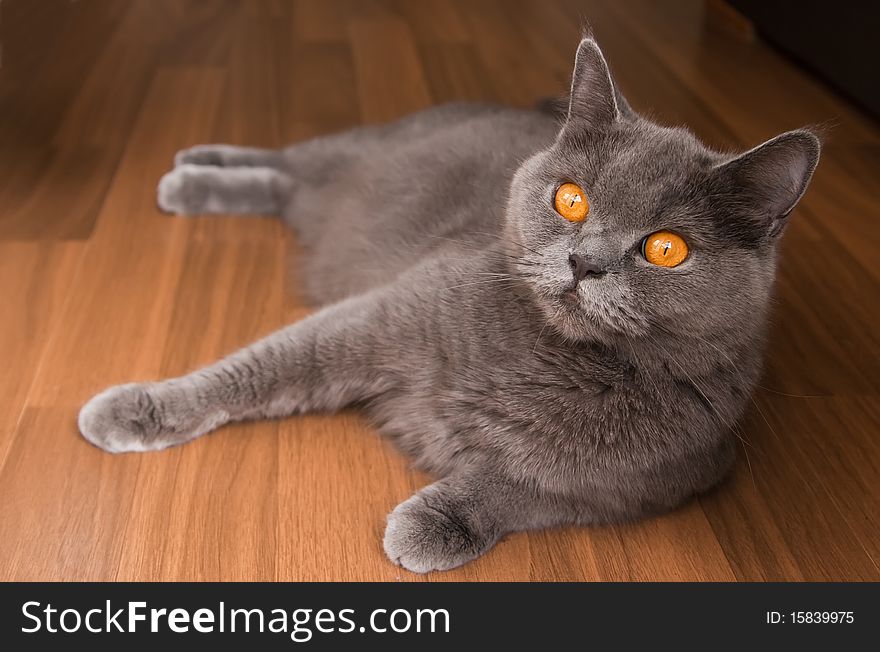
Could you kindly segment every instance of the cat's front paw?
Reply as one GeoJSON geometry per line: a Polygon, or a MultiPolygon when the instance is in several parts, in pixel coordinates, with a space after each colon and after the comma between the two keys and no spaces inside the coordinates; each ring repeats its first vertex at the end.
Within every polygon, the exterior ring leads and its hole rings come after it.
{"type": "Polygon", "coordinates": [[[112,453],[144,451],[165,447],[167,443],[162,442],[158,437],[162,430],[156,407],[145,385],[137,384],[127,384],[113,387],[95,396],[81,409],[78,419],[79,429],[84,438],[96,446],[112,453]]]}
{"type": "Polygon", "coordinates": [[[207,181],[205,172],[200,166],[191,164],[182,164],[167,173],[161,178],[157,190],[157,202],[160,209],[168,213],[183,215],[190,215],[204,212],[207,201],[210,194],[210,187],[207,181]]]}
{"type": "Polygon", "coordinates": [[[465,513],[455,500],[449,500],[439,492],[432,492],[433,487],[429,487],[397,506],[388,517],[384,540],[384,551],[391,561],[413,572],[424,573],[431,571],[452,569],[478,557],[491,548],[498,537],[479,532],[472,520],[474,515],[465,513]]]}

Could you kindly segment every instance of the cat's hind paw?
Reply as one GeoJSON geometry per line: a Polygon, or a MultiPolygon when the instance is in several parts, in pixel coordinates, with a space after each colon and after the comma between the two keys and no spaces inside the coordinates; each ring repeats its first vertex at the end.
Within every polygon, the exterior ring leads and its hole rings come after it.
{"type": "Polygon", "coordinates": [[[157,204],[162,211],[173,214],[182,215],[191,215],[200,213],[204,211],[210,192],[207,176],[198,165],[183,164],[166,173],[160,180],[157,190],[157,204]]]}
{"type": "Polygon", "coordinates": [[[219,145],[197,145],[192,147],[180,150],[175,154],[174,163],[175,167],[188,164],[207,166],[224,166],[224,161],[223,154],[225,150],[230,149],[226,146],[219,145]]]}

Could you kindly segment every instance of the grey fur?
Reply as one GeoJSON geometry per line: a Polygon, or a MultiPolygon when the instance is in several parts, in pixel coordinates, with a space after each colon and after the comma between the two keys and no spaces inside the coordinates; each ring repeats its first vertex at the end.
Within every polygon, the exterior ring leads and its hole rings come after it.
{"type": "Polygon", "coordinates": [[[230,421],[284,416],[357,404],[420,466],[441,479],[398,506],[389,516],[384,545],[390,559],[416,572],[451,568],[478,557],[509,531],[618,521],[666,511],[721,481],[734,459],[734,427],[758,378],[779,234],[791,209],[803,193],[818,160],[819,142],[809,131],[789,132],[739,157],[709,151],[686,129],[661,127],[637,116],[616,91],[596,42],[586,38],[579,47],[568,114],[562,127],[549,113],[464,104],[438,107],[385,126],[372,126],[291,146],[283,152],[204,146],[182,152],[160,185],[160,205],[171,212],[266,212],[278,207],[310,252],[304,262],[307,291],[324,309],[206,368],[170,381],[114,387],[92,399],[80,413],[79,426],[86,439],[110,452],[157,449],[186,442],[230,421]],[[643,237],[659,228],[678,231],[692,249],[687,261],[672,270],[650,265],[639,253],[643,237]],[[568,179],[584,187],[592,208],[583,224],[568,223],[552,209],[555,188],[568,179]],[[573,252],[607,272],[574,284],[567,260],[573,252]]]}

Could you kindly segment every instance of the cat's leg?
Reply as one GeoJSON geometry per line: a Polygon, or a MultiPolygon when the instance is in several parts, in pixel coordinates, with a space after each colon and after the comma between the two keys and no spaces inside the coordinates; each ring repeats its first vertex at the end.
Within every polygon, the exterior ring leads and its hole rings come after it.
{"type": "Polygon", "coordinates": [[[384,549],[390,560],[412,571],[421,573],[457,567],[484,554],[504,535],[511,532],[572,523],[583,519],[572,506],[564,501],[550,499],[523,485],[509,481],[496,471],[480,467],[471,467],[458,471],[423,489],[399,505],[389,514],[384,539],[384,549]]]}
{"type": "Polygon", "coordinates": [[[232,213],[243,213],[269,215],[277,215],[281,213],[291,190],[291,179],[279,169],[264,167],[224,167],[182,164],[163,176],[158,186],[157,199],[159,207],[164,211],[177,214],[232,213]]]}
{"type": "Polygon", "coordinates": [[[283,168],[283,156],[281,150],[234,146],[223,144],[206,144],[194,146],[180,151],[175,155],[175,167],[186,164],[223,167],[258,167],[283,168]]]}
{"type": "Polygon", "coordinates": [[[214,364],[184,376],[165,381],[115,386],[92,398],[81,410],[78,421],[81,434],[93,444],[111,452],[145,451],[159,449],[189,441],[228,422],[245,419],[278,417],[315,410],[336,410],[354,401],[365,400],[391,387],[394,381],[389,372],[383,370],[378,356],[388,329],[376,328],[375,310],[382,310],[381,301],[370,295],[362,295],[331,306],[299,322],[281,330],[214,364]]]}

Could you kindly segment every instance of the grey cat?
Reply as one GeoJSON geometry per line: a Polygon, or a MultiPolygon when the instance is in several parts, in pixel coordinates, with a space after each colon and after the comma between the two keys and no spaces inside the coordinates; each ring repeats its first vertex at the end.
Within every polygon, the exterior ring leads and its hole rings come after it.
{"type": "Polygon", "coordinates": [[[420,467],[439,478],[390,512],[383,545],[390,560],[416,572],[453,568],[481,555],[507,532],[564,525],[625,521],[669,510],[721,481],[735,458],[735,426],[758,378],[780,233],[811,179],[821,149],[810,130],[789,131],[739,156],[707,150],[687,129],[661,127],[636,114],[617,90],[598,45],[588,36],[578,47],[569,99],[559,116],[551,112],[465,104],[436,107],[388,125],[366,127],[272,151],[209,144],[182,151],[158,188],[159,207],[180,214],[219,212],[282,214],[308,250],[304,276],[308,296],[326,308],[216,363],[178,379],[116,386],[94,397],[79,414],[79,429],[89,441],[110,452],[155,450],[189,441],[231,421],[278,417],[357,404],[420,467]],[[673,267],[661,260],[675,243],[686,258],[673,267]],[[560,199],[562,183],[574,183],[577,192],[560,199]],[[672,240],[655,240],[656,232],[673,233],[672,240]]]}

